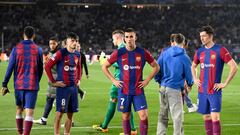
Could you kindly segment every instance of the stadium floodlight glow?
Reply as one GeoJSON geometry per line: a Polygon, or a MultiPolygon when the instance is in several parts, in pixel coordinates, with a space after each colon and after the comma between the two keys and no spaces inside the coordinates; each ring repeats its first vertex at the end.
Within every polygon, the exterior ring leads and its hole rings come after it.
{"type": "Polygon", "coordinates": [[[121,7],[126,8],[127,8],[127,5],[124,5],[121,7]]]}
{"type": "Polygon", "coordinates": [[[141,9],[145,7],[142,5],[137,5],[138,10],[140,8],[141,9]]]}
{"type": "Polygon", "coordinates": [[[83,7],[88,8],[89,8],[89,5],[86,5],[83,7]]]}

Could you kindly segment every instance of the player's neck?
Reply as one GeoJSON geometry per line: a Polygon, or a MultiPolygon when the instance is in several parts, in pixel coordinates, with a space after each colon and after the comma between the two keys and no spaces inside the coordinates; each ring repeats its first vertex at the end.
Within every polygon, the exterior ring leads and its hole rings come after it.
{"type": "Polygon", "coordinates": [[[76,52],[74,51],[76,50],[69,47],[67,47],[68,52],[72,53],[76,52]]]}
{"type": "Polygon", "coordinates": [[[28,40],[33,41],[33,38],[29,39],[25,37],[24,36],[24,40],[28,40]]]}
{"type": "Polygon", "coordinates": [[[126,46],[126,48],[128,51],[132,51],[135,50],[136,46],[136,45],[132,46],[126,46]]]}
{"type": "Polygon", "coordinates": [[[210,48],[214,46],[214,42],[212,41],[208,43],[205,45],[205,48],[209,49],[210,48]]]}

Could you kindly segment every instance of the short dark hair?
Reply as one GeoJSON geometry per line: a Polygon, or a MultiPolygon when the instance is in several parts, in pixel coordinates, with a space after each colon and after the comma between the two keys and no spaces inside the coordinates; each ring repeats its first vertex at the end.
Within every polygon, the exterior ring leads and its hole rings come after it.
{"type": "Polygon", "coordinates": [[[31,26],[26,26],[24,29],[24,33],[27,38],[27,39],[31,39],[35,33],[35,31],[33,27],[31,26]]]}
{"type": "Polygon", "coordinates": [[[183,47],[186,48],[188,48],[189,42],[186,38],[185,38],[183,47]]]}
{"type": "Polygon", "coordinates": [[[79,39],[78,35],[76,33],[72,32],[68,33],[66,36],[66,38],[69,38],[74,39],[78,41],[79,39]]]}
{"type": "Polygon", "coordinates": [[[198,33],[203,32],[205,31],[207,34],[212,35],[214,34],[214,29],[209,25],[205,25],[207,26],[202,26],[198,31],[200,32],[198,33]]]}
{"type": "Polygon", "coordinates": [[[119,29],[115,30],[111,33],[113,34],[111,35],[118,34],[124,35],[124,31],[119,29]]]}
{"type": "Polygon", "coordinates": [[[53,40],[57,42],[59,41],[58,37],[54,36],[53,36],[49,38],[49,40],[53,40]]]}
{"type": "Polygon", "coordinates": [[[124,31],[127,32],[132,32],[136,33],[136,31],[132,28],[128,28],[124,31]]]}
{"type": "Polygon", "coordinates": [[[185,40],[184,34],[183,36],[181,33],[177,33],[179,34],[171,34],[170,38],[170,42],[175,42],[179,44],[183,43],[185,40]]]}

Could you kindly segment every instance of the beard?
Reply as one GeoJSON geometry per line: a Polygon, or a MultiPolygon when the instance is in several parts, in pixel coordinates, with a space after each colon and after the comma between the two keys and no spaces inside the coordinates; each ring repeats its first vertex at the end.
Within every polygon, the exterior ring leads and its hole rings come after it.
{"type": "Polygon", "coordinates": [[[70,48],[74,50],[76,49],[76,45],[71,45],[70,48]]]}

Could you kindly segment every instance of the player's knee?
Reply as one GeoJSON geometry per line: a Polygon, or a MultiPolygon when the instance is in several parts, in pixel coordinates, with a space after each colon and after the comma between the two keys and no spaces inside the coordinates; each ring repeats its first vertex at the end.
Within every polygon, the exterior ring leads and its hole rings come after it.
{"type": "Polygon", "coordinates": [[[212,114],[211,112],[211,117],[212,121],[219,121],[220,119],[220,113],[214,112],[212,114]]]}
{"type": "Polygon", "coordinates": [[[111,102],[116,103],[117,103],[117,98],[111,98],[111,102]]]}
{"type": "Polygon", "coordinates": [[[147,120],[148,119],[148,115],[146,114],[141,114],[140,116],[140,120],[147,120]]]}
{"type": "Polygon", "coordinates": [[[208,115],[203,115],[203,119],[206,120],[211,120],[212,119],[210,114],[206,114],[208,115]]]}
{"type": "Polygon", "coordinates": [[[33,109],[27,108],[25,109],[26,115],[26,116],[30,116],[33,117],[34,111],[33,109]]]}
{"type": "Polygon", "coordinates": [[[142,110],[138,112],[140,113],[139,114],[140,120],[147,120],[148,119],[148,115],[147,111],[143,110],[142,110]]]}
{"type": "Polygon", "coordinates": [[[56,118],[62,118],[63,114],[64,113],[58,112],[56,112],[55,115],[56,118]]]}
{"type": "Polygon", "coordinates": [[[130,113],[129,112],[126,112],[122,113],[122,119],[125,120],[129,120],[130,118],[130,113]]]}

